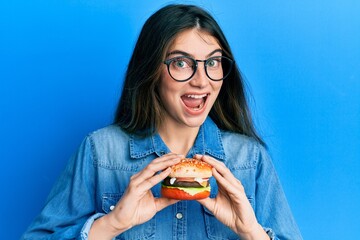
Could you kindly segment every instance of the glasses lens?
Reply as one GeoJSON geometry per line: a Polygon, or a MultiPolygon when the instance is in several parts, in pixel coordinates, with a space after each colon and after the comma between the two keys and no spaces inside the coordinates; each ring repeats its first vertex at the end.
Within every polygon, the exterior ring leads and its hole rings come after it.
{"type": "Polygon", "coordinates": [[[232,60],[226,57],[219,56],[217,57],[212,57],[207,60],[206,61],[206,71],[209,78],[216,81],[221,80],[227,77],[229,74],[231,70],[233,62],[232,60]]]}
{"type": "Polygon", "coordinates": [[[171,77],[177,81],[186,81],[190,79],[194,75],[197,68],[196,65],[196,61],[205,62],[205,70],[207,75],[210,79],[215,81],[219,81],[227,77],[231,71],[233,64],[233,60],[227,57],[219,56],[212,57],[204,61],[202,60],[196,60],[192,58],[184,56],[180,56],[182,57],[178,57],[170,59],[165,62],[168,66],[168,70],[171,77]]]}
{"type": "Polygon", "coordinates": [[[183,81],[187,80],[192,77],[192,76],[194,72],[196,63],[193,59],[186,57],[178,57],[170,60],[168,67],[170,75],[176,80],[179,81],[183,81]]]}

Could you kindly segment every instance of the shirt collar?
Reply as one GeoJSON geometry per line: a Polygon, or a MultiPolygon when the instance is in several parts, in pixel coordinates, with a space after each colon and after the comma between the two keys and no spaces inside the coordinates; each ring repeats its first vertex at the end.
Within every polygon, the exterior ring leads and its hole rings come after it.
{"type": "MultiPolygon", "coordinates": [[[[223,146],[221,138],[221,133],[219,129],[209,116],[205,121],[200,128],[194,144],[190,150],[187,157],[191,157],[195,155],[195,154],[208,155],[221,160],[225,160],[225,155],[223,146]]],[[[149,155],[154,153],[159,156],[163,155],[170,152],[169,148],[165,144],[158,133],[155,133],[154,135],[147,137],[140,137],[133,135],[130,136],[130,154],[131,158],[141,158],[149,155]]]]}

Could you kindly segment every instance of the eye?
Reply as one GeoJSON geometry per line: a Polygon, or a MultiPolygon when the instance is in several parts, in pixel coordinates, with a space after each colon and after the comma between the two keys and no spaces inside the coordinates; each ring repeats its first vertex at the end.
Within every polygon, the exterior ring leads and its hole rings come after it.
{"type": "Polygon", "coordinates": [[[211,68],[216,68],[220,66],[221,64],[221,57],[213,57],[215,58],[211,58],[206,61],[206,65],[211,68]]]}
{"type": "Polygon", "coordinates": [[[186,68],[191,68],[193,67],[193,63],[190,58],[178,57],[180,58],[176,58],[172,60],[171,65],[175,68],[181,69],[186,68]]]}

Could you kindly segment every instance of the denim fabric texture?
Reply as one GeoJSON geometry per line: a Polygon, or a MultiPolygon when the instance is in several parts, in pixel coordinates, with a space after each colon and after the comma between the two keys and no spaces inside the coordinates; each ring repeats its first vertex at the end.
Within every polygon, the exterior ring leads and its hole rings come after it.
{"type": "MultiPolygon", "coordinates": [[[[53,188],[42,211],[34,220],[22,237],[23,240],[28,239],[87,239],[88,233],[94,220],[110,212],[125,192],[131,176],[141,170],[154,159],[170,151],[158,134],[144,138],[135,137],[124,132],[117,125],[111,125],[88,135],[82,143],[78,150],[71,158],[66,168],[53,188]]],[[[282,239],[297,240],[302,238],[288,204],[272,162],[265,148],[254,140],[246,136],[220,130],[211,119],[207,119],[201,127],[195,142],[187,157],[191,157],[195,154],[204,154],[209,155],[223,162],[242,183],[259,222],[267,232],[272,239],[282,239]]],[[[129,240],[152,239],[161,240],[166,239],[181,240],[185,239],[198,240],[210,239],[215,240],[234,240],[239,238],[234,232],[216,219],[211,212],[195,201],[181,201],[158,212],[149,222],[136,226],[116,237],[115,239],[129,240]]],[[[212,187],[210,197],[216,197],[218,189],[215,179],[211,178],[210,183],[212,187]]],[[[160,197],[160,184],[151,189],[155,197],[160,197]]]]}

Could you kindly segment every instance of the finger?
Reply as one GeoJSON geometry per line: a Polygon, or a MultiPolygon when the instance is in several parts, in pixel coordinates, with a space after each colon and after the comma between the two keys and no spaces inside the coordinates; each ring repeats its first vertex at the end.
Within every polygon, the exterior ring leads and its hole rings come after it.
{"type": "Polygon", "coordinates": [[[152,161],[154,163],[158,162],[165,161],[170,158],[177,157],[184,158],[185,156],[181,154],[172,153],[168,153],[166,154],[165,154],[157,158],[152,161]]]}
{"type": "Polygon", "coordinates": [[[224,178],[214,167],[213,171],[213,175],[214,177],[217,181],[219,188],[219,192],[221,192],[226,198],[233,197],[234,197],[242,199],[246,198],[246,196],[244,188],[240,181],[237,181],[234,183],[229,182],[226,178],[224,178]]]}
{"type": "Polygon", "coordinates": [[[222,175],[218,172],[216,168],[213,168],[212,171],[213,176],[217,181],[217,182],[220,186],[225,187],[232,186],[233,184],[232,182],[227,179],[222,175]]]}
{"type": "Polygon", "coordinates": [[[130,179],[133,179],[137,177],[140,173],[140,171],[136,173],[131,176],[130,179]]]}
{"type": "MultiPolygon", "coordinates": [[[[173,154],[175,153],[170,153],[165,155],[164,155],[153,160],[150,164],[158,163],[171,160],[171,159],[179,157],[182,158],[183,156],[184,155],[173,154]]],[[[143,169],[130,177],[132,178],[130,179],[133,179],[137,177],[141,174],[144,169],[143,169]]]]}
{"type": "Polygon", "coordinates": [[[219,173],[231,184],[236,183],[234,182],[239,182],[238,180],[226,166],[224,163],[217,160],[209,156],[202,156],[202,158],[201,159],[206,162],[213,166],[217,171],[219,173]]]}
{"type": "Polygon", "coordinates": [[[239,190],[241,190],[242,185],[241,183],[231,172],[225,165],[224,163],[217,160],[209,156],[202,155],[198,154],[194,155],[194,158],[205,161],[206,162],[213,166],[213,168],[217,169],[217,172],[222,172],[222,175],[217,177],[219,180],[220,178],[220,177],[224,178],[227,180],[226,184],[223,180],[223,183],[225,186],[232,185],[238,189],[239,190]]]}
{"type": "Polygon", "coordinates": [[[214,177],[217,181],[219,185],[219,192],[225,197],[229,200],[229,194],[236,196],[240,194],[241,196],[245,196],[245,192],[242,184],[241,183],[232,173],[225,165],[224,163],[217,160],[209,156],[201,155],[197,154],[193,157],[195,158],[206,162],[213,166],[212,172],[214,177]]]}
{"type": "Polygon", "coordinates": [[[180,201],[178,200],[166,198],[156,198],[155,200],[156,210],[159,211],[160,211],[165,208],[169,206],[178,202],[180,201]]]}
{"type": "Polygon", "coordinates": [[[157,174],[150,178],[144,180],[139,183],[138,184],[139,178],[130,181],[129,186],[128,184],[127,192],[135,195],[141,198],[146,194],[151,192],[151,188],[155,186],[169,175],[171,171],[171,170],[170,166],[168,168],[158,174],[157,174]]]}
{"type": "Polygon", "coordinates": [[[216,180],[219,188],[219,192],[221,192],[225,194],[229,191],[227,189],[226,191],[226,187],[227,187],[232,184],[226,179],[214,168],[213,167],[212,172],[213,176],[216,180]],[[225,193],[224,190],[224,188],[225,189],[225,193]]]}
{"type": "Polygon", "coordinates": [[[202,158],[204,155],[197,154],[192,157],[195,159],[202,160],[202,158]]]}
{"type": "Polygon", "coordinates": [[[158,174],[155,175],[149,178],[144,180],[138,187],[139,191],[147,191],[149,190],[156,185],[166,178],[170,173],[171,172],[171,168],[169,166],[168,168],[158,174]]]}
{"type": "Polygon", "coordinates": [[[156,162],[152,162],[143,169],[143,170],[136,174],[131,178],[132,184],[136,185],[140,184],[145,180],[153,176],[158,172],[167,168],[181,161],[181,157],[177,156],[173,155],[175,156],[168,156],[163,159],[160,161],[156,162]]]}
{"type": "Polygon", "coordinates": [[[198,202],[206,208],[212,213],[214,212],[215,206],[215,199],[209,198],[210,197],[203,199],[196,200],[198,201],[198,202]]]}

